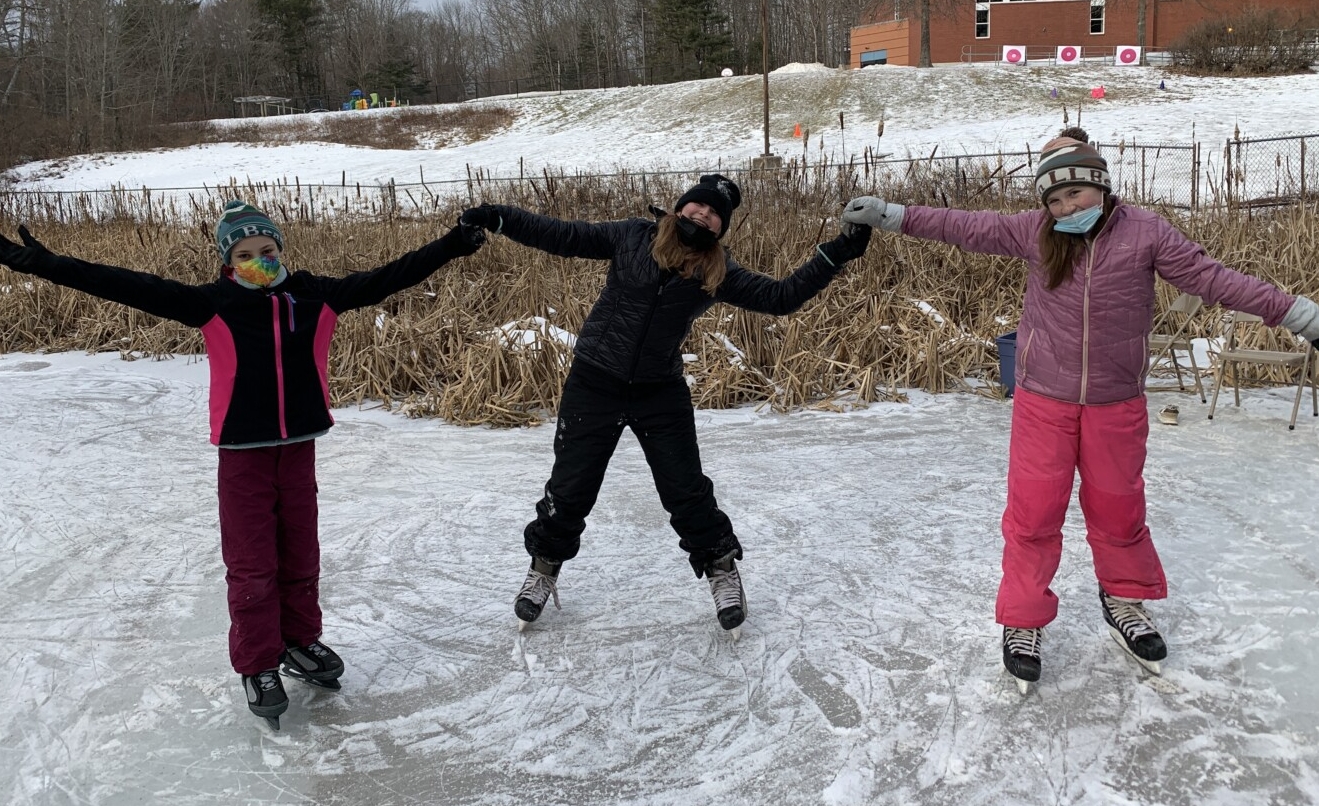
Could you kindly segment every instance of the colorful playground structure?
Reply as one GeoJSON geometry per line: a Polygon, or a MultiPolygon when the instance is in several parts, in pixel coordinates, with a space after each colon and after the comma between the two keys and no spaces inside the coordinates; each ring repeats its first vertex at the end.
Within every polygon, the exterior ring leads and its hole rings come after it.
{"type": "Polygon", "coordinates": [[[369,94],[369,98],[359,89],[355,89],[350,92],[350,98],[342,103],[341,110],[345,111],[349,110],[394,107],[409,105],[407,101],[401,101],[397,98],[381,98],[379,93],[373,92],[369,94]]]}

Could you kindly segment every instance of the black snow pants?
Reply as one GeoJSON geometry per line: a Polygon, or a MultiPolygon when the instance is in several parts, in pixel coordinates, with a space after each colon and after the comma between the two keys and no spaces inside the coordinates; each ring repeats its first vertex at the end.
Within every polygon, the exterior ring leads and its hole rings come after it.
{"type": "Polygon", "coordinates": [[[595,504],[610,459],[625,426],[630,427],[641,445],[662,504],[698,578],[709,563],[731,554],[740,560],[741,548],[728,517],[717,506],[711,480],[703,474],[696,437],[694,411],[688,386],[682,377],[651,383],[627,383],[583,361],[575,361],[564,387],[554,442],[555,462],[542,499],[536,505],[537,518],[526,526],[523,537],[529,554],[557,563],[576,557],[587,516],[595,504]]]}

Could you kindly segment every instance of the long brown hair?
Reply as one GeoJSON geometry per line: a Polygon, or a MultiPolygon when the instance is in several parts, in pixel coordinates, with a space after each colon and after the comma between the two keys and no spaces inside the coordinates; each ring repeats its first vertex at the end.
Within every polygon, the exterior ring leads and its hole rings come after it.
{"type": "Polygon", "coordinates": [[[708,250],[698,252],[683,244],[678,237],[676,213],[662,216],[657,223],[658,231],[652,243],[651,254],[661,268],[672,270],[686,280],[695,276],[701,278],[703,291],[713,296],[726,275],[726,257],[722,244],[716,243],[708,250]]]}
{"type": "MultiPolygon", "coordinates": [[[[1085,250],[1088,236],[1061,232],[1054,229],[1055,220],[1046,207],[1038,237],[1038,244],[1041,264],[1048,277],[1046,288],[1052,291],[1072,277],[1074,264],[1085,250]]],[[[1105,193],[1103,205],[1103,214],[1096,223],[1092,232],[1098,233],[1105,225],[1114,207],[1115,200],[1112,194],[1105,193]]]]}

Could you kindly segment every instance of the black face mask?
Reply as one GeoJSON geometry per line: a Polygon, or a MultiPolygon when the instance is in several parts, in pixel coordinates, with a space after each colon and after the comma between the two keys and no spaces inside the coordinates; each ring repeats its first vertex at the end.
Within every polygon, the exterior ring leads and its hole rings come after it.
{"type": "Polygon", "coordinates": [[[696,251],[707,251],[716,245],[718,241],[718,235],[712,231],[682,216],[677,216],[677,224],[678,240],[685,246],[696,251]]]}

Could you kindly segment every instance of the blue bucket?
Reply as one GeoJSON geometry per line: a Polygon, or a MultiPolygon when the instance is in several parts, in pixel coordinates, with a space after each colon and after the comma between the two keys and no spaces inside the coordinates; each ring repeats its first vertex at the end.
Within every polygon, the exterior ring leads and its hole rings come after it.
{"type": "Polygon", "coordinates": [[[1015,389],[1015,367],[1016,339],[1017,335],[1015,331],[996,337],[995,341],[999,356],[1000,383],[1004,386],[1005,397],[1012,397],[1015,389]]]}

